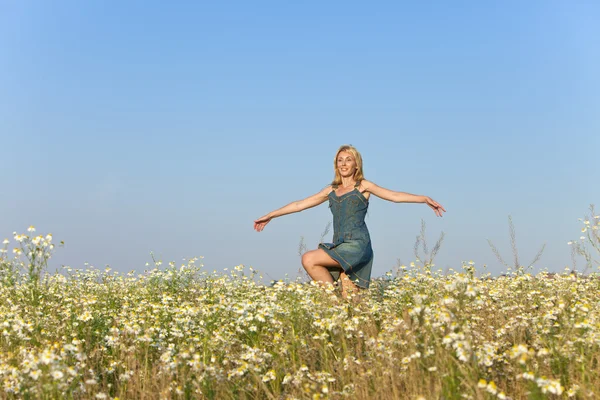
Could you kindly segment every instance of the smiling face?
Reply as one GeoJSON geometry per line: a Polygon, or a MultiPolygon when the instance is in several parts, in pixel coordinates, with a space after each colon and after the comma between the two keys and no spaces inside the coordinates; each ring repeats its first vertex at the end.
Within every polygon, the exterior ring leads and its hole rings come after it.
{"type": "Polygon", "coordinates": [[[334,170],[335,176],[332,185],[334,186],[338,186],[342,183],[342,179],[351,179],[356,181],[360,181],[364,179],[362,160],[361,154],[359,153],[357,149],[350,145],[342,145],[338,150],[334,159],[334,170]]]}
{"type": "Polygon", "coordinates": [[[353,177],[357,169],[357,164],[354,156],[350,152],[344,151],[338,152],[337,161],[337,168],[339,175],[343,178],[349,178],[353,177]]]}

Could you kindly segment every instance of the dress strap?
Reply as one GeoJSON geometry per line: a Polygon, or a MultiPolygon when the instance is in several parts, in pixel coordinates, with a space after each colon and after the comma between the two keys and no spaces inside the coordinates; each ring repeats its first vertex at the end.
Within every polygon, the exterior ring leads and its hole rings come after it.
{"type": "Polygon", "coordinates": [[[357,188],[359,187],[361,182],[363,181],[360,180],[358,181],[357,181],[354,187],[357,188]]]}

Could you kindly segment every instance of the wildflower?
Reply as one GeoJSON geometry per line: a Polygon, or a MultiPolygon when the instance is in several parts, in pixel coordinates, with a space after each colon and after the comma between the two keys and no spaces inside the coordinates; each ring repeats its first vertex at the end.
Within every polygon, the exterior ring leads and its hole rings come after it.
{"type": "Polygon", "coordinates": [[[477,386],[480,388],[484,388],[487,387],[487,381],[484,379],[480,379],[477,386]]]}
{"type": "Polygon", "coordinates": [[[446,283],[444,287],[445,289],[446,290],[450,292],[454,291],[456,288],[456,281],[453,281],[449,283],[446,283]]]}
{"type": "Polygon", "coordinates": [[[487,392],[491,394],[496,394],[497,392],[497,387],[494,381],[490,381],[487,386],[486,389],[487,392]]]}
{"type": "Polygon", "coordinates": [[[36,230],[34,226],[32,225],[26,230],[29,232],[35,232],[36,230]]]}
{"type": "Polygon", "coordinates": [[[510,357],[513,359],[518,357],[524,354],[526,354],[528,353],[528,349],[525,345],[521,344],[520,344],[513,347],[510,352],[510,357]]]}
{"type": "Polygon", "coordinates": [[[276,375],[274,370],[272,369],[271,369],[263,376],[262,381],[264,382],[268,382],[276,379],[276,375]]]}
{"type": "Polygon", "coordinates": [[[3,244],[6,244],[4,245],[9,244],[9,240],[8,239],[4,239],[3,244]]]}
{"type": "Polygon", "coordinates": [[[89,310],[86,310],[83,314],[77,317],[77,319],[81,321],[86,322],[92,319],[93,317],[89,310]]]}
{"type": "Polygon", "coordinates": [[[32,379],[37,380],[41,374],[41,370],[37,369],[30,372],[29,375],[32,379]]]}
{"type": "Polygon", "coordinates": [[[54,379],[57,380],[62,379],[64,376],[63,372],[62,372],[58,370],[54,370],[51,374],[54,379]]]}
{"type": "Polygon", "coordinates": [[[547,392],[558,395],[562,394],[564,390],[560,382],[556,380],[546,379],[543,377],[536,380],[537,385],[541,388],[543,394],[547,392]]]}
{"type": "Polygon", "coordinates": [[[422,308],[420,307],[415,307],[411,309],[409,309],[408,314],[411,316],[419,315],[422,310],[422,308]]]}
{"type": "Polygon", "coordinates": [[[580,387],[577,385],[573,385],[567,392],[567,396],[570,397],[574,397],[579,389],[580,387]]]}
{"type": "Polygon", "coordinates": [[[468,297],[474,297],[477,293],[473,286],[472,285],[468,285],[466,290],[465,293],[468,297]]]}
{"type": "Polygon", "coordinates": [[[542,356],[548,355],[550,353],[548,349],[544,348],[542,348],[538,350],[537,355],[537,356],[541,357],[542,356]]]}
{"type": "Polygon", "coordinates": [[[52,361],[53,357],[53,355],[50,350],[47,349],[42,353],[41,358],[41,362],[46,365],[47,365],[52,361]]]}
{"type": "Polygon", "coordinates": [[[529,372],[526,372],[521,375],[522,377],[523,378],[527,380],[534,380],[535,378],[534,374],[532,372],[528,371],[529,372]]]}

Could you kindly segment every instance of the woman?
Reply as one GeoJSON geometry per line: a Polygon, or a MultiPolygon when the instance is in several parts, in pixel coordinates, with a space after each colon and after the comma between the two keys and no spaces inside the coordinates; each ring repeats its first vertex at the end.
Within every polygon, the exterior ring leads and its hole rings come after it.
{"type": "Polygon", "coordinates": [[[339,148],[334,159],[335,178],[333,182],[318,193],[302,200],[293,202],[254,221],[254,229],[259,232],[274,218],[311,208],[329,200],[329,206],[332,212],[334,230],[333,243],[320,243],[318,249],[306,252],[302,257],[302,265],[313,280],[325,284],[333,284],[335,280],[342,279],[342,297],[347,298],[350,294],[358,292],[358,288],[368,288],[371,274],[373,255],[369,234],[364,220],[371,194],[386,200],[399,203],[426,203],[440,218],[446,210],[438,203],[429,197],[394,191],[380,187],[364,178],[361,154],[352,145],[344,145],[339,148]]]}

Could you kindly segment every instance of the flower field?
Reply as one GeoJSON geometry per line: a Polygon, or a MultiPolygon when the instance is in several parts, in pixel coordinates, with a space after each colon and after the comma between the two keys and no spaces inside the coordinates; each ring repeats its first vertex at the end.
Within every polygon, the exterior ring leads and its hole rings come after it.
{"type": "Polygon", "coordinates": [[[258,283],[257,271],[241,266],[221,274],[206,272],[196,259],[157,268],[140,275],[104,271],[67,269],[61,274],[42,274],[53,249],[52,236],[14,235],[18,246],[10,251],[6,240],[0,270],[0,398],[151,399],[488,399],[600,398],[600,279],[593,275],[556,274],[551,277],[518,271],[502,277],[477,276],[473,263],[465,263],[460,270],[444,274],[414,267],[372,282],[371,289],[360,294],[360,299],[343,300],[336,289],[298,281],[276,282],[269,287],[258,283]]]}

